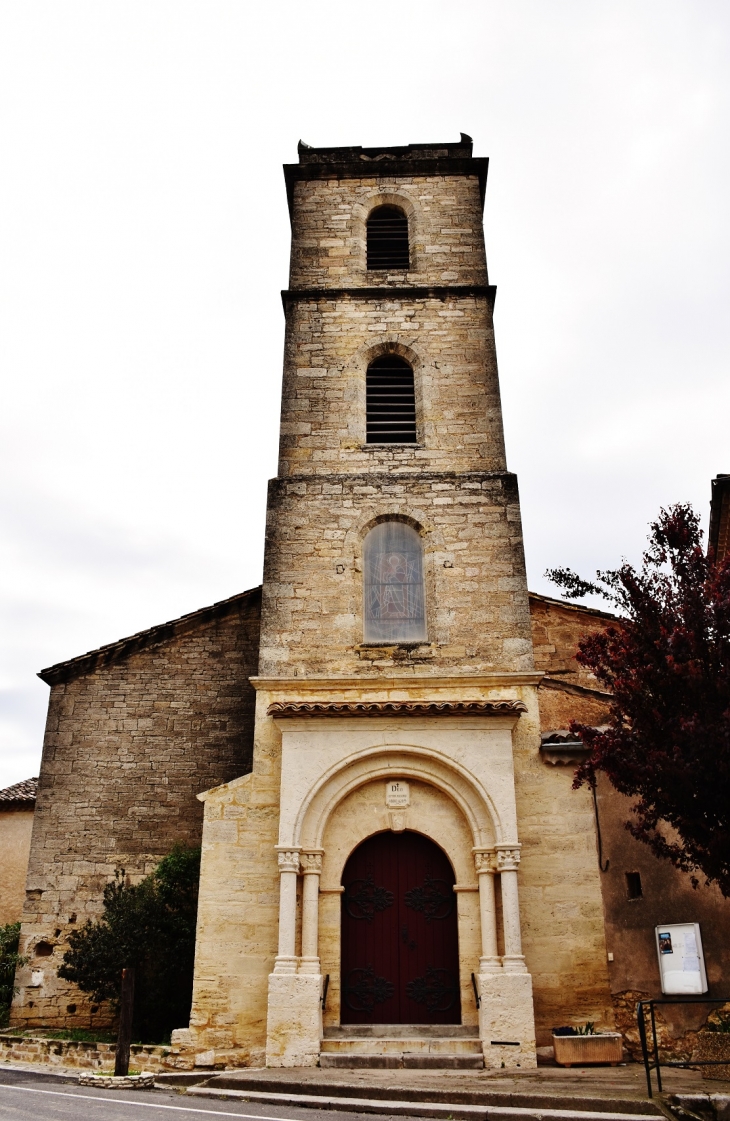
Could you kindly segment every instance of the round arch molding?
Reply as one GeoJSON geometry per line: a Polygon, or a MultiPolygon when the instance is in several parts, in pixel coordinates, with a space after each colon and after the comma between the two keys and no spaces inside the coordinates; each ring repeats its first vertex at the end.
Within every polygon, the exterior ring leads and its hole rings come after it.
{"type": "Polygon", "coordinates": [[[306,849],[321,849],[327,824],[339,805],[358,788],[372,782],[396,777],[420,782],[438,789],[457,806],[468,826],[474,848],[490,847],[503,841],[503,830],[498,810],[489,794],[476,779],[451,759],[441,753],[413,745],[398,744],[372,747],[349,756],[324,774],[304,799],[295,823],[293,844],[306,849]]]}

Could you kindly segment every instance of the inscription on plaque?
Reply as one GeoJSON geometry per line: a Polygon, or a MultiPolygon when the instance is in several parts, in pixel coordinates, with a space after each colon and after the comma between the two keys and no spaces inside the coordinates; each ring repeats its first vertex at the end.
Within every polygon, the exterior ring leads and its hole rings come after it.
{"type": "Polygon", "coordinates": [[[386,783],[386,806],[391,807],[406,807],[410,805],[410,797],[409,784],[402,781],[390,781],[386,783]]]}

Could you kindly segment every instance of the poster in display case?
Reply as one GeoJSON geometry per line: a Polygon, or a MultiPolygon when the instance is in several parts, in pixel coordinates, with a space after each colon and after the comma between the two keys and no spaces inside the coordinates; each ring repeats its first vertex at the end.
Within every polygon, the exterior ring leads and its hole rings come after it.
{"type": "Polygon", "coordinates": [[[666,995],[678,995],[705,994],[708,990],[699,923],[685,923],[683,924],[668,924],[655,927],[655,932],[661,982],[662,993],[666,995]]]}

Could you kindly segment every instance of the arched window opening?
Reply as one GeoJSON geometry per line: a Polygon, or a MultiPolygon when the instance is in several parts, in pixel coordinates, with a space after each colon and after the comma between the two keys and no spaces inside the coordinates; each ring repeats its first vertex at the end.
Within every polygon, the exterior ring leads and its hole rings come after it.
{"type": "Polygon", "coordinates": [[[417,642],[427,640],[424,595],[422,549],[420,537],[412,527],[399,521],[386,521],[377,525],[368,533],[364,543],[364,642],[417,642]]]}
{"type": "Polygon", "coordinates": [[[366,443],[416,443],[416,418],[414,377],[412,368],[406,361],[396,355],[388,354],[375,360],[368,366],[366,384],[366,443]]]}
{"type": "Polygon", "coordinates": [[[409,250],[408,220],[405,214],[395,206],[381,206],[372,212],[367,221],[367,270],[389,269],[402,271],[410,268],[409,250]]]}

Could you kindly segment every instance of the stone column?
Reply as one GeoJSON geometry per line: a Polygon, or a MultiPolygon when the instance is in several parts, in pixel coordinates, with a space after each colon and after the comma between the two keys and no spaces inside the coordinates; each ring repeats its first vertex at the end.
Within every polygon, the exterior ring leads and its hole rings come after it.
{"type": "Polygon", "coordinates": [[[304,854],[303,951],[314,950],[301,973],[297,973],[296,940],[296,897],[297,877],[300,867],[300,849],[288,846],[277,846],[280,877],[279,949],[273,972],[269,976],[267,1015],[266,1065],[274,1067],[318,1066],[322,1032],[321,979],[312,958],[316,961],[317,939],[317,902],[318,876],[307,858],[314,856],[316,865],[319,852],[304,854]]]}
{"type": "Polygon", "coordinates": [[[517,870],[520,859],[520,845],[497,849],[497,867],[500,874],[502,899],[504,943],[503,969],[509,972],[518,973],[526,972],[525,959],[522,953],[521,936],[521,928],[518,893],[517,870]]]}
{"type": "Polygon", "coordinates": [[[302,954],[299,965],[299,973],[320,975],[320,964],[318,952],[318,913],[319,879],[321,874],[323,850],[310,850],[301,853],[301,864],[303,876],[302,911],[302,954]]]}
{"type": "Polygon", "coordinates": [[[494,849],[474,849],[475,866],[478,877],[481,926],[481,945],[482,949],[479,965],[479,973],[490,973],[503,967],[498,952],[494,876],[496,872],[496,861],[494,849]]]}
{"type": "Polygon", "coordinates": [[[289,974],[296,973],[297,964],[296,949],[296,900],[297,878],[299,870],[299,850],[277,846],[280,877],[279,941],[277,957],[274,968],[274,974],[289,974]]]}

